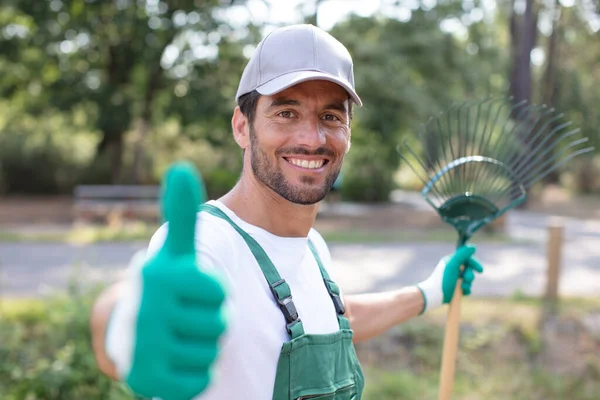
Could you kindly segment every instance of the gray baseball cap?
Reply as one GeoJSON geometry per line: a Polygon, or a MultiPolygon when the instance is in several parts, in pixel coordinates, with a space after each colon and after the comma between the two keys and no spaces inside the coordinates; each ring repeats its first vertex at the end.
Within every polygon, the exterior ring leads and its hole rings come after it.
{"type": "Polygon", "coordinates": [[[361,107],[362,103],[354,88],[353,64],[351,56],[345,46],[327,32],[312,25],[301,24],[279,28],[267,35],[258,45],[243,72],[236,96],[236,104],[242,95],[249,93],[255,90],[264,95],[272,95],[302,82],[313,80],[325,80],[333,82],[344,88],[355,103],[361,107]]]}

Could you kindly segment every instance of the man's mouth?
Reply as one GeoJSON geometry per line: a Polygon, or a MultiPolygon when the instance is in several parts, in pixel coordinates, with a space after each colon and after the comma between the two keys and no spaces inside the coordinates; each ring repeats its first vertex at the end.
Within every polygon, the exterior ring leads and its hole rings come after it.
{"type": "Polygon", "coordinates": [[[322,167],[330,161],[326,159],[315,159],[309,160],[290,157],[283,157],[286,161],[298,167],[308,169],[318,169],[322,167]]]}

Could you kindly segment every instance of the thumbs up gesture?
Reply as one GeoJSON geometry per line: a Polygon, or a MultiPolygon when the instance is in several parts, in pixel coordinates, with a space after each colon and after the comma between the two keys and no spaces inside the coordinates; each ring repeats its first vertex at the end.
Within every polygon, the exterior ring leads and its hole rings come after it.
{"type": "MultiPolygon", "coordinates": [[[[123,340],[112,338],[112,342],[122,342],[114,347],[112,353],[119,348],[130,357],[120,354],[114,357],[122,362],[117,367],[122,378],[136,394],[148,397],[158,397],[164,400],[188,400],[202,392],[210,382],[210,368],[218,354],[218,339],[225,329],[225,320],[222,308],[225,293],[217,277],[201,268],[202,260],[197,258],[195,247],[196,215],[199,204],[205,202],[205,191],[196,170],[190,164],[175,164],[167,173],[163,182],[162,205],[163,214],[168,223],[168,233],[162,248],[132,275],[132,290],[121,298],[121,312],[115,308],[111,323],[120,325],[126,342],[127,332],[131,329],[129,348],[123,346],[123,340]]],[[[110,328],[107,337],[107,349],[110,353],[111,336],[119,335],[119,330],[110,328]]]]}

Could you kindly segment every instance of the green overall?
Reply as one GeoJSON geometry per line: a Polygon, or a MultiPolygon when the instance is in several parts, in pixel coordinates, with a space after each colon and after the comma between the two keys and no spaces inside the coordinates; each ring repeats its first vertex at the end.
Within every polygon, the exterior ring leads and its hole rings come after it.
{"type": "Polygon", "coordinates": [[[220,209],[211,205],[203,204],[200,209],[226,221],[241,235],[248,245],[263,273],[269,285],[274,298],[285,317],[291,340],[283,344],[279,358],[275,380],[273,400],[296,400],[303,399],[326,400],[361,400],[364,386],[364,377],[352,343],[353,332],[350,328],[349,320],[343,315],[345,311],[340,296],[339,288],[329,277],[312,242],[309,241],[309,247],[317,262],[326,287],[335,306],[340,330],[330,334],[306,334],[293,302],[290,287],[279,275],[276,268],[260,245],[248,234],[237,225],[220,209]]]}

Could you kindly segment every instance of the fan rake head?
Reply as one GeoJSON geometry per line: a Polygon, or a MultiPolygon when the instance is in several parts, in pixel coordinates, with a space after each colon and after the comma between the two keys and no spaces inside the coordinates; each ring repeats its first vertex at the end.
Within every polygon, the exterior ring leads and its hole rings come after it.
{"type": "Polygon", "coordinates": [[[406,139],[398,148],[399,154],[423,183],[422,195],[437,211],[443,220],[455,227],[459,234],[459,244],[465,243],[474,232],[508,210],[525,201],[528,188],[576,156],[594,150],[586,146],[587,138],[578,137],[579,129],[571,129],[571,123],[564,120],[563,115],[544,105],[538,106],[524,102],[516,103],[504,98],[457,104],[422,125],[417,137],[406,139]]]}

